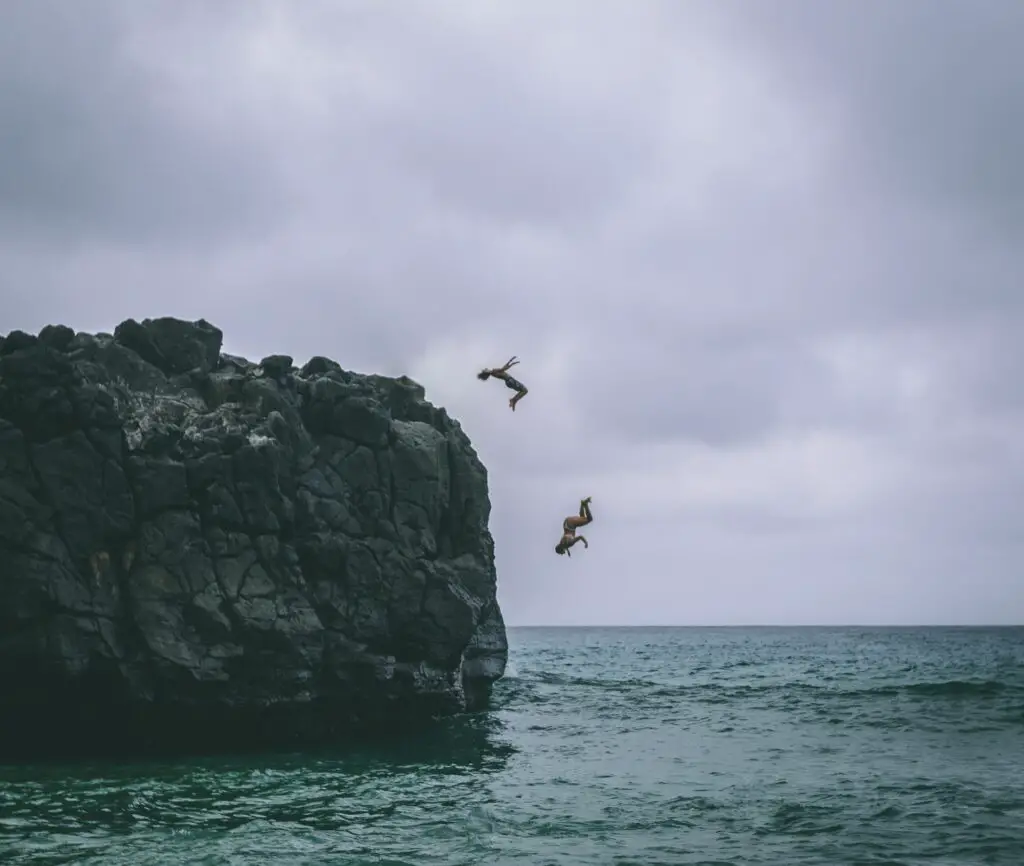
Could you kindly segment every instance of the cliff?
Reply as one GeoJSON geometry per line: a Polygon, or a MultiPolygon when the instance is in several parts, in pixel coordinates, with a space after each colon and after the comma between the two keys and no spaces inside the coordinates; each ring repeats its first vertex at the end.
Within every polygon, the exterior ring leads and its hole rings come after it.
{"type": "Polygon", "coordinates": [[[2,752],[83,752],[122,747],[217,748],[245,743],[313,743],[485,707],[492,682],[504,674],[508,646],[496,591],[486,471],[458,423],[424,400],[424,390],[411,380],[352,374],[319,356],[297,371],[288,356],[269,356],[257,364],[221,352],[222,332],[208,323],[164,319],[122,322],[112,335],[91,335],[52,325],[35,336],[16,331],[0,341],[0,739],[2,752]]]}

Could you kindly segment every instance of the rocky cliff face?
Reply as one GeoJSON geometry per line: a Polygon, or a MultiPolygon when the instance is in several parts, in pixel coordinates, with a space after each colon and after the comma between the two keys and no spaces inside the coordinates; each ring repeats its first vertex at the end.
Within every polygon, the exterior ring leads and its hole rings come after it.
{"type": "Polygon", "coordinates": [[[221,353],[222,332],[207,323],[159,319],[123,322],[112,335],[90,335],[51,325],[35,336],[13,331],[0,344],[0,750],[22,752],[34,743],[79,751],[118,744],[210,747],[247,742],[313,741],[481,707],[506,664],[505,630],[497,600],[486,471],[458,423],[424,400],[423,389],[410,380],[352,374],[319,356],[297,371],[288,357],[271,355],[257,364],[221,353]]]}

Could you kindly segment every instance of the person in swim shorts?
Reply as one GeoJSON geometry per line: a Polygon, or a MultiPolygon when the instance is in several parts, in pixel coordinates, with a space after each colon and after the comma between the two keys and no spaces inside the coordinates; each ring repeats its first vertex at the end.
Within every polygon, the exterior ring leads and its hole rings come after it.
{"type": "Polygon", "coordinates": [[[480,380],[485,381],[491,377],[502,380],[508,388],[516,392],[509,402],[510,407],[514,412],[517,404],[529,392],[525,386],[507,372],[512,367],[519,363],[515,355],[502,367],[485,369],[477,374],[480,380]]]}
{"type": "Polygon", "coordinates": [[[579,515],[566,517],[563,522],[563,534],[554,551],[560,555],[566,554],[571,557],[570,548],[578,542],[584,543],[585,549],[589,546],[585,537],[576,533],[577,529],[588,524],[593,520],[589,505],[592,497],[581,499],[579,515]]]}

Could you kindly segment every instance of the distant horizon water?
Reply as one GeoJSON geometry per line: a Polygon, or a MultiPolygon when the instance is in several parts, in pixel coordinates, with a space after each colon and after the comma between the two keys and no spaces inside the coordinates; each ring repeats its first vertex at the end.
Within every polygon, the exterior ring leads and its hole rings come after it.
{"type": "Polygon", "coordinates": [[[670,629],[674,628],[745,629],[779,628],[796,629],[906,629],[939,628],[998,629],[1024,628],[1024,621],[1011,623],[820,623],[698,623],[586,624],[506,623],[506,629],[533,629],[537,628],[556,629],[670,629]]]}

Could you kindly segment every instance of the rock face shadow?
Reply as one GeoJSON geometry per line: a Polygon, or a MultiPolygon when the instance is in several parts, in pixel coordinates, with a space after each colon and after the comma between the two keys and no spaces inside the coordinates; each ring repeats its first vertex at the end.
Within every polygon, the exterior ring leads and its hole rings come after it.
{"type": "Polygon", "coordinates": [[[222,333],[209,323],[166,318],[119,324],[113,335],[75,333],[61,325],[0,340],[0,748],[10,756],[138,749],[213,750],[239,745],[335,742],[369,730],[386,736],[427,719],[484,708],[508,661],[505,627],[498,605],[486,470],[458,422],[425,400],[424,389],[412,380],[355,374],[320,356],[297,370],[288,356],[269,356],[257,364],[221,352],[222,333]]]}

